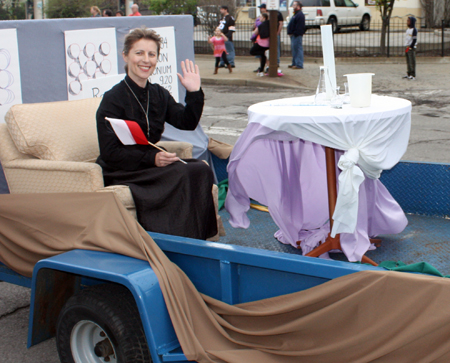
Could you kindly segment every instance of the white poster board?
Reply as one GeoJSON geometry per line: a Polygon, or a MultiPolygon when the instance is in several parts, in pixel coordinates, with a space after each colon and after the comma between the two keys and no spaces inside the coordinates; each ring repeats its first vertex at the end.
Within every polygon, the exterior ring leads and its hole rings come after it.
{"type": "Polygon", "coordinates": [[[18,52],[17,33],[16,29],[5,29],[0,31],[0,122],[4,122],[4,117],[11,106],[22,103],[21,79],[20,74],[19,56],[18,52]]]}
{"type": "Polygon", "coordinates": [[[337,86],[336,79],[335,58],[333,38],[332,27],[331,25],[320,25],[321,35],[323,56],[324,66],[326,66],[328,70],[328,76],[325,81],[327,94],[327,99],[331,99],[337,86]]]}
{"type": "MultiPolygon", "coordinates": [[[[78,71],[77,64],[80,63],[73,59],[73,55],[69,55],[70,51],[68,47],[68,38],[66,34],[66,56],[68,87],[68,92],[69,100],[97,97],[101,97],[107,91],[124,78],[124,74],[117,75],[117,61],[114,73],[112,70],[109,74],[104,74],[98,70],[95,77],[88,78],[84,68],[80,71],[78,79],[74,76],[69,66],[75,67],[75,73],[78,71]],[[74,86],[77,86],[77,95],[74,94],[74,86]],[[74,83],[79,82],[79,85],[74,83]],[[98,72],[102,73],[100,76],[98,72]]],[[[153,28],[162,38],[160,53],[157,65],[149,81],[160,85],[168,90],[177,102],[179,102],[177,68],[176,48],[174,27],[161,27],[159,28],[153,28]]],[[[85,31],[69,31],[65,34],[72,33],[69,37],[75,36],[80,39],[80,33],[85,31]]],[[[111,58],[115,54],[114,59],[117,59],[117,51],[115,47],[110,53],[111,58]]],[[[69,44],[80,44],[74,42],[72,37],[69,44]]],[[[106,39],[104,34],[102,39],[106,39]]]]}
{"type": "Polygon", "coordinates": [[[153,83],[159,84],[168,90],[176,101],[179,102],[177,67],[177,62],[175,36],[174,27],[161,27],[159,28],[152,28],[162,37],[162,41],[158,63],[153,74],[150,78],[150,82],[153,83]]]}
{"type": "Polygon", "coordinates": [[[82,86],[82,90],[80,96],[82,99],[102,97],[104,93],[108,91],[117,84],[125,78],[125,74],[119,74],[117,75],[107,76],[103,78],[94,79],[83,81],[81,82],[82,86]]]}
{"type": "Polygon", "coordinates": [[[118,71],[116,36],[116,32],[115,28],[101,28],[97,29],[92,29],[65,31],[66,72],[68,100],[73,100],[82,99],[82,82],[88,80],[101,78],[112,75],[117,75],[118,71]]]}

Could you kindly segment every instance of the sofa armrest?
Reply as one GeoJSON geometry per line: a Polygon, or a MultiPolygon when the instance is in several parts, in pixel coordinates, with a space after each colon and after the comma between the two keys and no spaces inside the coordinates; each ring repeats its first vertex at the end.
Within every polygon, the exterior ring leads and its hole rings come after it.
{"type": "Polygon", "coordinates": [[[28,160],[15,160],[2,164],[7,182],[11,193],[13,194],[28,193],[47,193],[80,192],[93,192],[100,188],[104,187],[102,171],[101,167],[95,163],[86,162],[56,161],[30,159],[28,160]]]}
{"type": "Polygon", "coordinates": [[[172,153],[176,153],[179,158],[184,159],[188,159],[192,158],[193,145],[187,142],[171,141],[161,141],[156,144],[161,147],[162,147],[167,150],[167,151],[172,153]]]}

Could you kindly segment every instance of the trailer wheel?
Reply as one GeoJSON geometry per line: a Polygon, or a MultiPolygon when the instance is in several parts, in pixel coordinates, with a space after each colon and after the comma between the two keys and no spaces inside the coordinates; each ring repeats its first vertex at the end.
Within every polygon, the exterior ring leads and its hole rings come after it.
{"type": "Polygon", "coordinates": [[[57,348],[61,363],[101,363],[105,362],[114,363],[152,363],[151,357],[137,307],[132,294],[124,286],[113,284],[103,284],[87,288],[70,298],[63,308],[58,318],[56,340],[57,348]]]}

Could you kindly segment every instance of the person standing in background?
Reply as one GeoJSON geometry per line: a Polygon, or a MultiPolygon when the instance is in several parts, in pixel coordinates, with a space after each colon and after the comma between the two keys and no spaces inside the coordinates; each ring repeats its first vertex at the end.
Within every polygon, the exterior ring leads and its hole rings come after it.
{"type": "MultiPolygon", "coordinates": [[[[235,30],[235,19],[230,15],[228,10],[228,6],[222,4],[220,11],[222,18],[219,23],[218,27],[221,31],[228,39],[225,43],[227,53],[227,57],[228,61],[232,68],[236,67],[235,66],[235,53],[234,44],[232,40],[233,34],[235,30]]],[[[219,67],[224,67],[225,65],[222,61],[219,67]]]]}
{"type": "Polygon", "coordinates": [[[418,32],[415,26],[416,21],[416,17],[410,16],[412,17],[408,17],[407,22],[408,29],[406,30],[405,39],[405,48],[406,46],[405,52],[407,64],[407,75],[402,77],[411,80],[415,80],[416,74],[415,70],[416,64],[415,53],[417,42],[417,38],[418,32]]]}
{"type": "Polygon", "coordinates": [[[96,6],[92,6],[90,9],[91,17],[101,17],[101,13],[99,8],[96,6]]]}
{"type": "Polygon", "coordinates": [[[112,17],[112,11],[110,9],[107,9],[103,10],[103,17],[112,17]]]}
{"type": "Polygon", "coordinates": [[[124,16],[123,12],[120,10],[117,11],[115,16],[117,17],[120,16],[124,16]]]}
{"type": "Polygon", "coordinates": [[[265,52],[269,49],[270,43],[270,26],[268,12],[264,13],[261,13],[260,17],[261,22],[259,26],[255,29],[254,33],[256,36],[256,40],[251,49],[250,52],[251,55],[260,56],[260,66],[258,70],[257,76],[264,76],[264,69],[266,62],[266,57],[265,52]]]}
{"type": "MultiPolygon", "coordinates": [[[[280,65],[281,47],[281,37],[280,35],[283,28],[283,24],[284,20],[282,13],[279,11],[277,11],[277,61],[278,71],[277,69],[278,74],[282,75],[282,73],[280,69],[279,70],[280,65]]],[[[262,4],[257,8],[260,8],[260,12],[263,13],[268,13],[266,4],[262,4]]],[[[266,72],[267,74],[269,70],[267,66],[266,72]]],[[[255,21],[256,28],[259,24],[257,26],[255,21]]]]}
{"type": "Polygon", "coordinates": [[[132,13],[128,15],[131,16],[142,16],[140,12],[139,13],[139,8],[138,4],[133,4],[131,7],[131,9],[132,13]]]}
{"type": "Polygon", "coordinates": [[[305,32],[305,17],[302,11],[302,5],[300,1],[294,1],[292,6],[294,13],[288,25],[287,33],[290,37],[291,41],[292,64],[287,67],[294,69],[303,69],[303,64],[304,58],[303,53],[302,38],[305,32]]]}
{"type": "MultiPolygon", "coordinates": [[[[255,43],[257,36],[254,31],[255,31],[261,23],[261,16],[257,16],[255,20],[252,31],[253,31],[253,32],[250,39],[253,45],[255,43]]],[[[261,14],[265,12],[264,10],[261,10],[266,8],[266,6],[265,4],[261,4],[258,8],[262,9],[260,10],[261,14]]],[[[260,72],[260,67],[253,71],[256,72],[260,72]]],[[[260,56],[258,55],[254,57],[256,58],[260,58],[260,56]]]]}
{"type": "Polygon", "coordinates": [[[281,32],[283,28],[284,19],[282,14],[279,10],[278,13],[277,19],[278,23],[277,34],[277,45],[278,43],[277,50],[277,64],[278,68],[277,71],[278,75],[282,75],[282,73],[280,67],[281,47],[281,32]]]}

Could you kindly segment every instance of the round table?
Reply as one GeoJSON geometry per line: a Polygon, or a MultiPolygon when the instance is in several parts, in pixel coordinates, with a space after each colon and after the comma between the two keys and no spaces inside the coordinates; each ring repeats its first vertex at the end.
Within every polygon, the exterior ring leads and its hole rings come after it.
{"type": "Polygon", "coordinates": [[[342,250],[350,261],[360,261],[370,246],[369,236],[400,232],[407,224],[406,217],[399,206],[378,179],[382,170],[392,168],[400,159],[406,150],[409,138],[411,115],[411,103],[404,99],[373,95],[370,108],[356,108],[346,105],[341,109],[334,109],[329,106],[314,106],[313,97],[293,98],[263,102],[251,106],[248,111],[249,124],[235,145],[228,164],[229,184],[226,206],[231,216],[230,223],[235,227],[248,227],[249,223],[245,214],[248,209],[249,197],[267,205],[274,221],[281,228],[275,235],[282,242],[296,246],[300,243],[303,254],[310,253],[316,246],[330,237],[341,235],[342,250]],[[324,147],[340,150],[338,195],[332,221],[331,235],[326,222],[329,216],[327,178],[324,147]]]}

